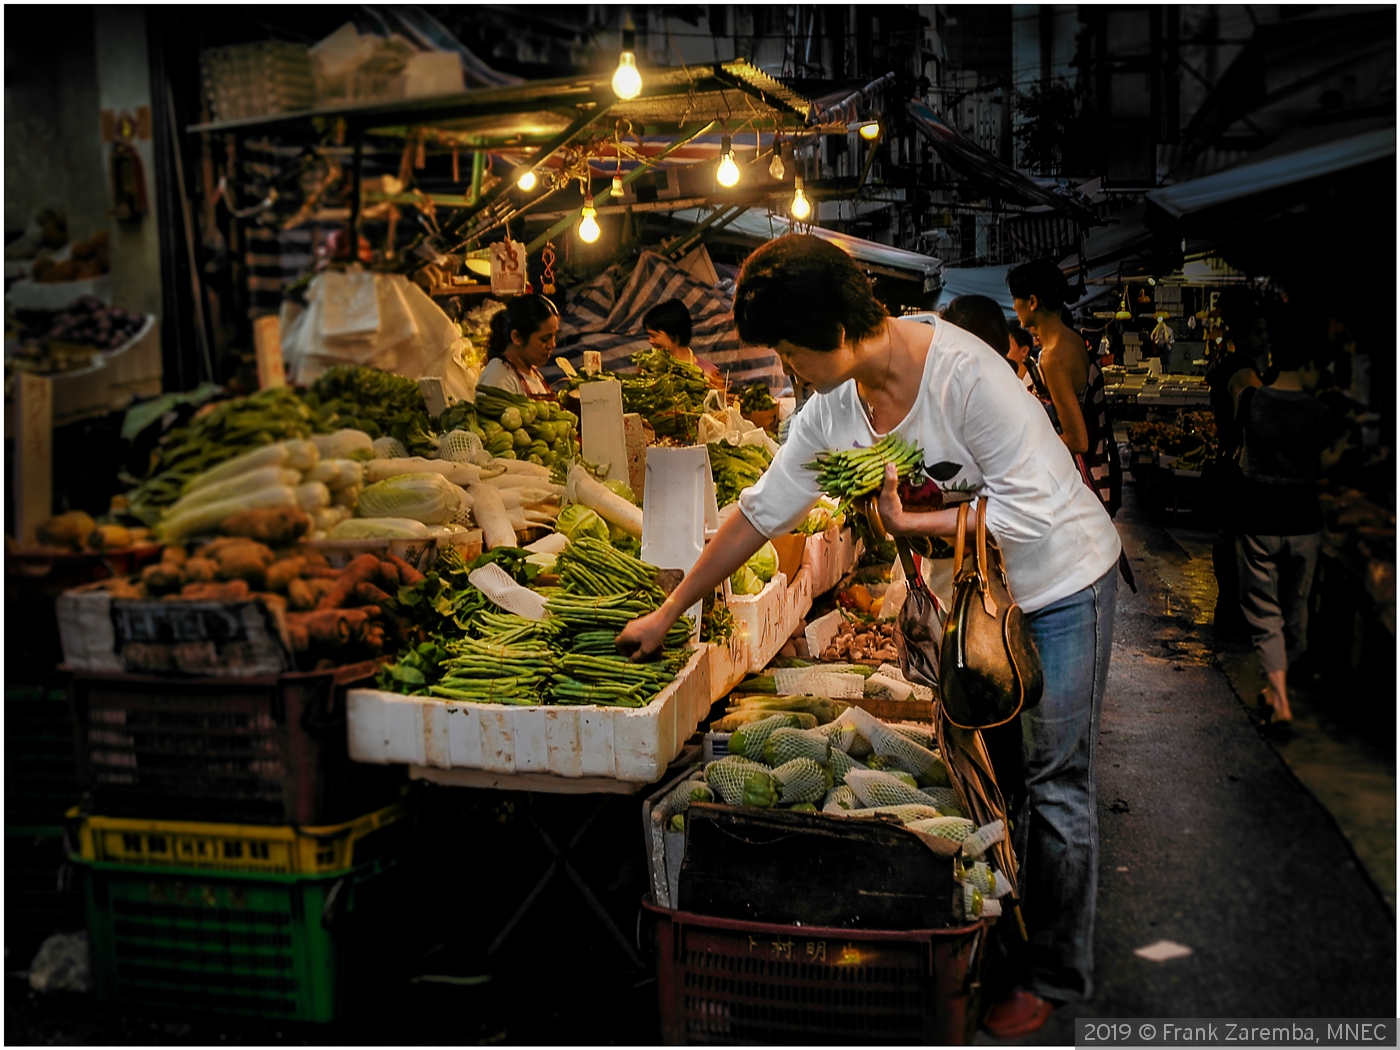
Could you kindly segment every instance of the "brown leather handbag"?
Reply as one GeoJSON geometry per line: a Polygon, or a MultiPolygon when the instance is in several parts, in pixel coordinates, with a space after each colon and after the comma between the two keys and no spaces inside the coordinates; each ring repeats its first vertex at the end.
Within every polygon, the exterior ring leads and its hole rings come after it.
{"type": "Polygon", "coordinates": [[[967,504],[960,505],[955,542],[952,603],[942,633],[938,675],[942,708],[950,723],[961,728],[984,729],[1003,724],[1038,702],[1044,688],[1041,662],[1022,610],[1011,598],[1000,551],[987,540],[985,521],[986,499],[980,499],[977,508],[972,560],[965,568],[963,559],[968,547],[967,504]]]}

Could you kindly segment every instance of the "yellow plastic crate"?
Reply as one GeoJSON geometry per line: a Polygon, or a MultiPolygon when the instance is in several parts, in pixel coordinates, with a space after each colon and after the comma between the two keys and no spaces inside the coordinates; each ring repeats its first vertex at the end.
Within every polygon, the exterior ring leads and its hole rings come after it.
{"type": "Polygon", "coordinates": [[[368,837],[404,820],[411,813],[407,803],[399,802],[353,820],[325,827],[267,826],[170,821],[106,816],[82,817],[76,807],[68,812],[69,821],[76,822],[79,852],[82,860],[143,867],[206,869],[254,874],[324,874],[339,871],[376,858],[364,843],[368,837]]]}

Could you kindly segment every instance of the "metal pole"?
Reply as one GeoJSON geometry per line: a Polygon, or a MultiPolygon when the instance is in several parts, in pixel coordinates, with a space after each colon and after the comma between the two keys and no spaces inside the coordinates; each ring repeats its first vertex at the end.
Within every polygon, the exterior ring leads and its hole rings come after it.
{"type": "Polygon", "coordinates": [[[473,153],[472,181],[468,199],[468,206],[474,206],[479,202],[486,166],[486,151],[478,147],[473,153]]]}

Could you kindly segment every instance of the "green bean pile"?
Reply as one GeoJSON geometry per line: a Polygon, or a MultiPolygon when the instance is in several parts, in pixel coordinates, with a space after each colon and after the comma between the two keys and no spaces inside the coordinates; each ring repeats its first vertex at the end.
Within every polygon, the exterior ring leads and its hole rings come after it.
{"type": "Polygon", "coordinates": [[[650,663],[632,663],[624,657],[569,654],[558,659],[559,672],[551,675],[553,700],[558,705],[577,705],[586,704],[636,708],[645,707],[652,698],[674,679],[677,668],[673,659],[650,663]]]}
{"type": "Polygon", "coordinates": [[[595,596],[612,595],[635,591],[654,596],[658,606],[663,596],[655,581],[657,569],[628,554],[617,550],[609,543],[590,536],[577,536],[558,556],[556,567],[565,590],[574,594],[595,596]]]}
{"type": "Polygon", "coordinates": [[[447,673],[438,683],[429,687],[429,693],[452,700],[509,704],[519,706],[539,706],[543,701],[541,687],[545,684],[554,661],[554,655],[548,647],[492,645],[470,640],[451,643],[447,649],[452,655],[442,664],[447,673]]]}

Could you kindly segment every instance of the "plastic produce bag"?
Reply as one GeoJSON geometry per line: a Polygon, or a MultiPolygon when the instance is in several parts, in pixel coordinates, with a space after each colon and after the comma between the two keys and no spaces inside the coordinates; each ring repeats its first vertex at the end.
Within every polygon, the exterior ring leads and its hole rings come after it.
{"type": "Polygon", "coordinates": [[[723,440],[735,446],[754,444],[766,446],[770,454],[776,454],[778,445],[763,429],[744,417],[737,407],[725,405],[721,391],[712,391],[705,396],[704,411],[697,424],[697,444],[707,444],[723,440]]]}

